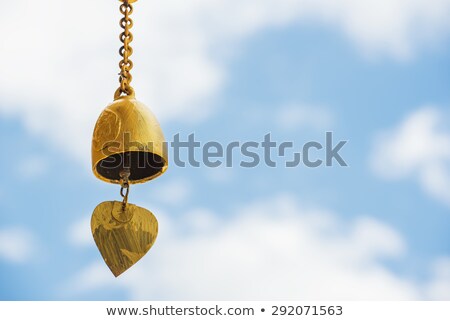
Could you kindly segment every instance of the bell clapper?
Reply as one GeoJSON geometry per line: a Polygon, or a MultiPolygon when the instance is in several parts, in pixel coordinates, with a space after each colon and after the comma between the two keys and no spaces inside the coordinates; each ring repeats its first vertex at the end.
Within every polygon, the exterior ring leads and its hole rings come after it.
{"type": "Polygon", "coordinates": [[[134,90],[131,86],[133,62],[129,59],[133,52],[130,44],[133,40],[133,36],[130,30],[133,26],[133,20],[129,17],[133,12],[132,4],[138,0],[120,0],[120,11],[123,16],[120,21],[120,25],[123,30],[119,37],[122,44],[119,51],[121,58],[119,65],[119,86],[115,92],[113,102],[106,107],[100,115],[95,126],[92,141],[92,170],[95,176],[105,182],[120,185],[120,194],[123,200],[103,202],[96,207],[92,215],[91,224],[92,235],[102,257],[114,276],[118,276],[127,270],[142,258],[152,247],[157,237],[158,231],[158,222],[152,212],[127,202],[131,185],[150,181],[162,175],[168,169],[168,155],[164,135],[156,118],[147,107],[136,99],[134,90]]]}

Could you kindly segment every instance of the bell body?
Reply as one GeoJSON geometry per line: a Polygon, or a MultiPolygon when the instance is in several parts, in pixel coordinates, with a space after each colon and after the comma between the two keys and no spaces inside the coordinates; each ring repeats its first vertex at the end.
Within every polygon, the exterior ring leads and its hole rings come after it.
{"type": "Polygon", "coordinates": [[[161,127],[152,112],[142,103],[138,101],[132,95],[118,98],[105,109],[98,118],[94,131],[92,145],[92,168],[95,176],[104,181],[117,184],[121,182],[120,172],[127,168],[130,172],[129,182],[133,184],[146,182],[159,176],[166,171],[168,164],[168,158],[167,147],[161,127]]]}

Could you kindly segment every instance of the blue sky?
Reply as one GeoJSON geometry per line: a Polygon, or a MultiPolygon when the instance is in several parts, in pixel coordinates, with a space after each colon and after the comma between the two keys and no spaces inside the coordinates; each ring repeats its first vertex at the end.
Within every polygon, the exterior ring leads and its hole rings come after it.
{"type": "Polygon", "coordinates": [[[259,166],[255,168],[178,168],[172,163],[166,174],[150,183],[132,187],[130,202],[151,209],[161,224],[157,243],[141,261],[117,280],[105,266],[90,234],[89,217],[98,203],[119,198],[119,187],[96,180],[90,170],[90,137],[97,116],[112,98],[116,85],[117,9],[107,1],[96,4],[103,16],[86,16],[99,20],[90,34],[76,24],[81,9],[69,4],[67,9],[51,0],[57,14],[52,19],[62,24],[61,30],[50,30],[50,35],[61,41],[42,54],[42,44],[33,38],[36,3],[20,1],[11,8],[11,20],[27,9],[25,17],[11,33],[14,49],[5,49],[0,80],[0,141],[4,155],[0,161],[3,171],[0,186],[0,298],[4,300],[253,299],[450,299],[450,193],[449,68],[450,63],[448,14],[450,3],[445,1],[367,1],[365,10],[353,1],[307,1],[184,2],[172,1],[135,4],[135,87],[138,99],[148,104],[159,118],[168,140],[178,133],[185,138],[192,133],[202,142],[261,141],[269,131],[277,141],[293,141],[297,147],[311,140],[324,141],[326,131],[333,131],[336,140],[349,140],[341,152],[350,167],[288,168],[259,166]]]}

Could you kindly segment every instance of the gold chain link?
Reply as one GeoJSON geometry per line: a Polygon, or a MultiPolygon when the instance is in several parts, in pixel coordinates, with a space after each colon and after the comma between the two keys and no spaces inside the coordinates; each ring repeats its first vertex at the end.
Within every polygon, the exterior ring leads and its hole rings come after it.
{"type": "Polygon", "coordinates": [[[124,30],[120,35],[120,39],[123,44],[118,53],[124,58],[120,61],[119,66],[120,70],[119,77],[120,86],[117,90],[115,94],[115,99],[119,98],[123,95],[129,96],[134,94],[134,89],[130,85],[132,80],[132,76],[130,72],[133,67],[133,63],[130,59],[130,57],[133,53],[133,50],[130,44],[133,40],[133,36],[130,30],[133,26],[133,20],[129,17],[133,12],[133,6],[128,2],[130,1],[125,0],[120,6],[120,11],[124,16],[120,21],[120,25],[124,30]]]}
{"type": "Polygon", "coordinates": [[[122,201],[123,206],[123,210],[125,210],[128,200],[130,185],[129,178],[131,174],[129,168],[123,168],[125,169],[120,172],[120,181],[121,187],[120,194],[123,198],[123,203],[122,201]]]}

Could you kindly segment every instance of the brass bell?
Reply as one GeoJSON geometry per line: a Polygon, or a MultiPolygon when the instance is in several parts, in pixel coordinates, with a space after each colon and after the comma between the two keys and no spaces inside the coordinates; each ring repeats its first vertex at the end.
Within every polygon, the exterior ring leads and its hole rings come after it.
{"type": "Polygon", "coordinates": [[[95,126],[92,143],[92,168],[95,176],[104,181],[117,184],[121,184],[121,172],[125,169],[129,169],[129,184],[146,182],[159,176],[166,171],[168,164],[167,148],[162,130],[157,120],[151,111],[142,103],[136,100],[134,94],[118,97],[113,103],[106,107],[99,117],[95,126]]]}

